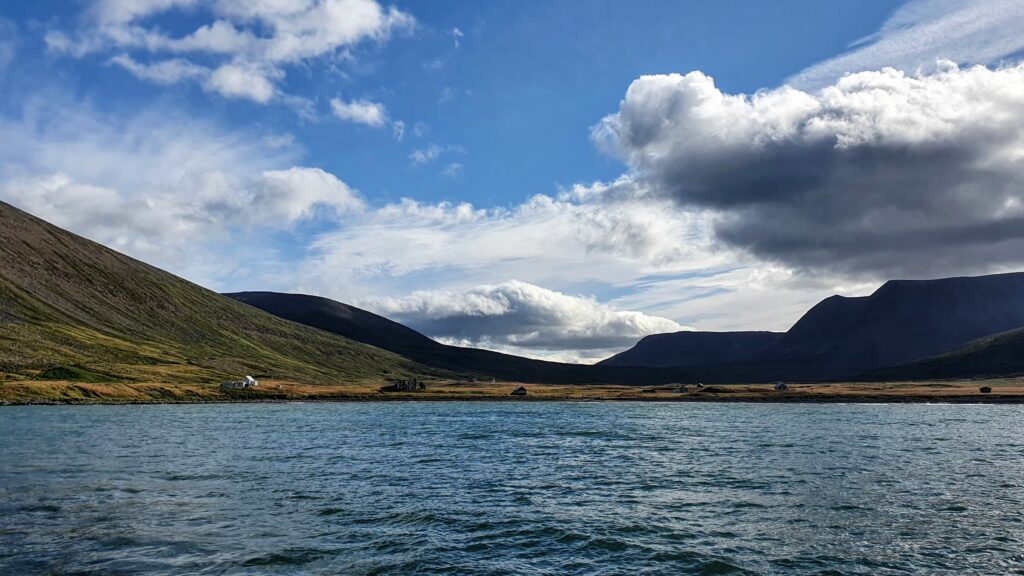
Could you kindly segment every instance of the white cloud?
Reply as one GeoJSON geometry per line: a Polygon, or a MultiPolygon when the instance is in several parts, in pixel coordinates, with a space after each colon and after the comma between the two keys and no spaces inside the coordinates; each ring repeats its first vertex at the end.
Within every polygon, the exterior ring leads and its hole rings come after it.
{"type": "Polygon", "coordinates": [[[373,298],[362,300],[360,304],[447,342],[503,350],[510,350],[546,358],[567,354],[592,360],[607,356],[610,351],[628,347],[647,334],[684,330],[683,326],[667,319],[630,311],[621,311],[600,303],[593,298],[569,295],[524,282],[511,280],[498,284],[480,285],[461,291],[418,291],[402,298],[373,298]]]}
{"type": "Polygon", "coordinates": [[[461,176],[463,172],[464,167],[462,163],[456,162],[450,162],[441,170],[441,175],[447,178],[455,179],[461,176]]]}
{"type": "Polygon", "coordinates": [[[466,151],[460,146],[454,145],[448,145],[442,146],[435,143],[431,143],[424,147],[414,150],[409,156],[410,161],[415,165],[424,165],[429,164],[437,160],[442,156],[450,153],[466,155],[466,151]]]}
{"type": "Polygon", "coordinates": [[[451,30],[450,34],[453,40],[454,46],[457,48],[459,48],[461,44],[461,40],[464,35],[460,28],[455,27],[451,30]]]}
{"type": "Polygon", "coordinates": [[[267,271],[281,264],[274,257],[272,230],[292,232],[307,225],[338,221],[363,209],[361,197],[336,177],[319,169],[294,166],[299,159],[293,142],[272,134],[266,139],[245,131],[233,132],[160,110],[131,117],[113,118],[67,102],[36,100],[28,105],[22,118],[0,118],[0,197],[70,230],[213,287],[245,277],[235,275],[239,268],[267,271]]]}
{"type": "Polygon", "coordinates": [[[334,97],[330,102],[333,114],[339,119],[375,127],[383,127],[388,121],[388,115],[385,107],[381,104],[361,99],[348,102],[334,97]]]}
{"type": "Polygon", "coordinates": [[[409,158],[414,164],[421,165],[429,163],[435,160],[443,153],[444,149],[436,144],[432,143],[423,148],[415,150],[410,154],[409,158]]]}
{"type": "Polygon", "coordinates": [[[277,84],[286,76],[285,67],[318,58],[344,56],[361,41],[385,41],[394,31],[412,29],[416,24],[412,16],[393,7],[385,9],[375,0],[306,0],[299,2],[254,2],[235,0],[95,0],[86,10],[87,16],[78,30],[70,33],[60,30],[49,30],[45,39],[50,50],[79,57],[116,50],[122,53],[117,62],[141,79],[156,82],[203,80],[205,89],[229,98],[243,98],[267,104],[281,94],[277,84]],[[153,20],[172,10],[188,11],[189,16],[211,19],[183,36],[170,36],[153,20]],[[181,55],[164,61],[174,64],[141,65],[136,61],[139,53],[181,55]],[[216,62],[210,75],[198,73],[210,61],[216,62]],[[197,55],[204,64],[193,62],[193,55],[197,55]]]}
{"type": "Polygon", "coordinates": [[[395,140],[400,142],[404,140],[405,132],[406,127],[404,122],[400,120],[392,122],[392,133],[395,140]]]}
{"type": "Polygon", "coordinates": [[[249,187],[252,192],[241,212],[248,219],[272,225],[279,223],[290,225],[313,218],[319,213],[326,213],[335,217],[345,213],[361,211],[365,205],[357,193],[335,176],[317,168],[293,167],[286,170],[265,171],[249,187]]]}
{"type": "Polygon", "coordinates": [[[644,76],[631,85],[617,113],[602,120],[593,133],[602,147],[626,161],[639,184],[653,195],[674,199],[682,208],[713,214],[715,238],[762,258],[796,267],[884,277],[980,272],[1024,260],[1024,65],[993,70],[980,67],[962,69],[946,62],[934,74],[908,75],[893,69],[849,75],[819,92],[808,93],[787,87],[759,92],[751,96],[724,94],[703,74],[644,76]]]}
{"type": "Polygon", "coordinates": [[[209,78],[210,72],[207,68],[192,63],[186,60],[176,58],[163,60],[148,64],[140,63],[127,54],[120,54],[110,59],[110,63],[115,64],[125,69],[137,78],[158,84],[169,85],[192,79],[209,78]]]}
{"type": "Polygon", "coordinates": [[[808,68],[789,80],[790,85],[813,89],[831,84],[844,74],[892,67],[911,73],[919,70],[932,71],[940,58],[963,64],[993,64],[1024,51],[1024,36],[1020,33],[1024,24],[1024,4],[1018,0],[914,0],[902,5],[877,33],[861,41],[851,51],[808,68]]]}
{"type": "Polygon", "coordinates": [[[613,185],[580,186],[555,198],[540,195],[512,208],[481,209],[468,204],[429,204],[408,200],[364,212],[359,219],[317,236],[309,245],[309,252],[287,289],[307,291],[348,301],[365,295],[401,296],[412,290],[445,290],[494,282],[494,278],[513,278],[560,291],[615,291],[651,274],[665,279],[698,272],[707,273],[737,266],[729,253],[718,251],[707,242],[708,224],[699,216],[672,209],[669,202],[634,198],[626,182],[613,185]]]}
{"type": "Polygon", "coordinates": [[[276,90],[272,80],[279,77],[281,73],[275,69],[262,69],[256,66],[232,64],[224,64],[217,68],[209,77],[204,86],[207,89],[228,98],[239,98],[248,99],[258,103],[267,103],[275,96],[276,90]]]}

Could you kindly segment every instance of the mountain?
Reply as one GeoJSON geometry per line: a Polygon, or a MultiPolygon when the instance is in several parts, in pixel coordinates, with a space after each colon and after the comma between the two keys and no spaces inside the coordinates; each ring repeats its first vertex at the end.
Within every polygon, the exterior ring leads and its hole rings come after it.
{"type": "Polygon", "coordinates": [[[906,364],[869,372],[859,379],[871,381],[894,380],[922,380],[945,379],[985,378],[1024,376],[1024,328],[977,339],[963,347],[947,353],[906,364]]]}
{"type": "MultiPolygon", "coordinates": [[[[646,366],[688,366],[703,374],[706,381],[833,380],[847,378],[884,367],[901,365],[952,351],[974,340],[1024,326],[1024,272],[973,277],[960,277],[932,280],[896,280],[887,282],[871,295],[862,297],[831,296],[814,306],[784,334],[773,336],[763,332],[764,345],[755,350],[747,333],[678,333],[646,337],[632,349],[604,361],[610,364],[630,363],[646,366]],[[702,356],[708,358],[702,370],[695,366],[702,356]],[[743,355],[748,349],[754,351],[744,360],[743,355]]],[[[970,356],[981,361],[982,356],[970,356]]]]}
{"type": "Polygon", "coordinates": [[[243,292],[225,295],[232,298],[283,318],[388,350],[425,365],[470,376],[525,382],[648,384],[693,380],[693,374],[686,369],[636,368],[620,366],[597,366],[570,364],[536,360],[485,350],[444,345],[401,324],[353,306],[316,296],[265,292],[243,292]]]}
{"type": "Polygon", "coordinates": [[[420,375],[438,373],[391,352],[279,318],[223,296],[49,224],[0,201],[0,372],[32,377],[49,374],[61,379],[76,379],[203,383],[247,374],[310,383],[321,383],[381,379],[382,372],[420,375]]]}
{"type": "Polygon", "coordinates": [[[887,282],[872,294],[864,297],[833,296],[817,304],[777,341],[754,355],[753,363],[774,368],[794,379],[828,379],[841,378],[882,367],[902,364],[950,351],[977,339],[1024,326],[1024,272],[973,277],[960,277],[932,280],[897,280],[887,282]]]}
{"type": "Polygon", "coordinates": [[[643,338],[632,348],[597,363],[606,366],[658,366],[662,367],[679,366],[700,366],[733,363],[748,359],[755,353],[778,340],[782,334],[774,332],[708,332],[683,331],[674,333],[651,335],[643,338]]]}

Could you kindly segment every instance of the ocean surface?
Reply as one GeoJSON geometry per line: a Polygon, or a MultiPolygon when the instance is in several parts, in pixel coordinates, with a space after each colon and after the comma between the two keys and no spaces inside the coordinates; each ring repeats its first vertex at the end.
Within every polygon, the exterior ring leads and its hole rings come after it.
{"type": "Polygon", "coordinates": [[[988,405],[855,405],[393,402],[389,403],[151,406],[0,407],[0,574],[20,574],[1024,574],[1024,407],[988,405]]]}

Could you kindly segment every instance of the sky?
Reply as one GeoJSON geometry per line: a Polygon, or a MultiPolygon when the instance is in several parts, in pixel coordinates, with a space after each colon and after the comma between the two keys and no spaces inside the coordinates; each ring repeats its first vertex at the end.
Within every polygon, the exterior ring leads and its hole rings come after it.
{"type": "Polygon", "coordinates": [[[430,1],[386,3],[375,0],[44,0],[0,5],[0,198],[60,226],[218,291],[271,290],[322,295],[384,314],[444,342],[557,360],[592,362],[629,347],[644,335],[682,330],[786,330],[809,307],[830,294],[864,295],[891,278],[925,278],[1024,270],[1024,3],[1016,0],[654,1],[430,1]]]}

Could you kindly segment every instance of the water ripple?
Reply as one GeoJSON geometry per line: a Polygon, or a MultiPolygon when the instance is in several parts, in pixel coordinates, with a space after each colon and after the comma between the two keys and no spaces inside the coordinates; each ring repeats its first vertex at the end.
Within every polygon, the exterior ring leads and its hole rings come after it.
{"type": "Polygon", "coordinates": [[[123,574],[590,574],[1024,574],[1024,440],[1018,407],[1006,406],[515,403],[308,404],[289,405],[13,407],[0,412],[0,573],[123,574]]]}

